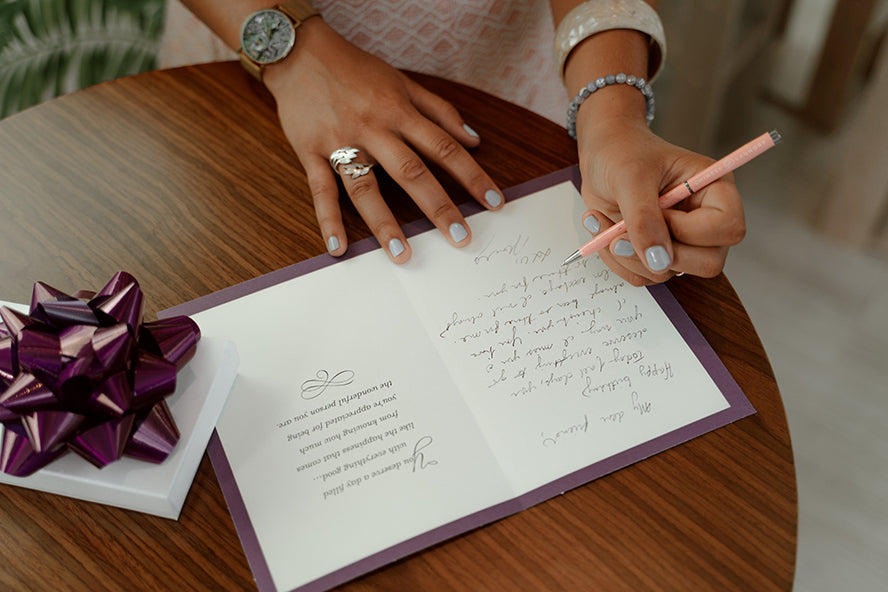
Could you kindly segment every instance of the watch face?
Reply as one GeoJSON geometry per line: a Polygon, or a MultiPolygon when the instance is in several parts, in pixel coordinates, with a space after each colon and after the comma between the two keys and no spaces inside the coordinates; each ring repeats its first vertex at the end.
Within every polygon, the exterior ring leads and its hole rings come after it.
{"type": "Polygon", "coordinates": [[[284,13],[271,9],[265,9],[252,14],[244,23],[241,32],[241,48],[245,55],[250,59],[260,64],[271,64],[281,59],[287,55],[295,43],[295,29],[290,19],[284,13]]]}

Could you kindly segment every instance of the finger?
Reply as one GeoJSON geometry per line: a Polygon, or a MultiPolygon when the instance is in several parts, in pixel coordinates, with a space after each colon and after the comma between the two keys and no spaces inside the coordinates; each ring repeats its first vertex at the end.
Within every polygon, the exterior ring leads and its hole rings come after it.
{"type": "Polygon", "coordinates": [[[342,175],[342,181],[346,191],[356,208],[381,246],[386,250],[393,262],[400,264],[408,261],[411,255],[411,249],[396,220],[381,195],[375,175],[371,172],[355,178],[347,175],[342,175]]]}
{"type": "Polygon", "coordinates": [[[691,204],[689,209],[670,209],[664,211],[664,216],[675,240],[681,242],[701,246],[728,246],[737,244],[745,238],[746,228],[742,201],[734,185],[717,183],[701,192],[702,196],[697,203],[691,204]]]}
{"type": "Polygon", "coordinates": [[[661,283],[669,279],[672,274],[669,268],[653,273],[642,259],[638,251],[630,240],[628,234],[624,234],[612,240],[608,249],[601,251],[612,254],[614,261],[625,269],[627,273],[643,279],[640,284],[638,280],[629,280],[634,285],[648,285],[652,283],[661,283]]]}
{"type": "Polygon", "coordinates": [[[674,256],[670,234],[659,202],[657,188],[638,180],[636,174],[628,177],[615,191],[617,199],[629,237],[635,251],[646,266],[653,278],[661,277],[670,267],[674,256]]]}
{"type": "Polygon", "coordinates": [[[463,216],[419,156],[401,141],[390,139],[386,146],[377,145],[373,153],[385,155],[384,159],[380,159],[380,163],[386,171],[411,197],[427,217],[453,246],[460,247],[468,245],[471,239],[471,231],[463,216]]]}
{"type": "Polygon", "coordinates": [[[656,282],[645,275],[651,273],[633,255],[623,256],[619,256],[614,253],[612,249],[603,249],[597,253],[602,261],[614,272],[625,281],[634,286],[638,287],[652,284],[656,282]]]}
{"type": "Polygon", "coordinates": [[[598,234],[601,229],[601,223],[598,218],[595,212],[591,211],[587,211],[584,215],[582,219],[582,223],[588,232],[594,236],[598,234]]]}
{"type": "Polygon", "coordinates": [[[453,135],[425,118],[417,118],[404,128],[404,139],[426,158],[442,167],[447,173],[464,187],[473,198],[487,208],[493,210],[499,209],[504,203],[502,193],[493,181],[461,144],[455,140],[453,135]]]}
{"type": "Polygon", "coordinates": [[[729,246],[702,247],[687,245],[680,243],[674,243],[675,260],[671,270],[677,273],[687,273],[699,277],[710,278],[718,276],[723,270],[729,250],[729,246]]]}
{"type": "Polygon", "coordinates": [[[339,200],[339,188],[336,182],[336,176],[325,158],[310,155],[301,159],[308,181],[319,227],[329,253],[335,256],[341,256],[347,250],[347,237],[342,218],[339,200]]]}
{"type": "Polygon", "coordinates": [[[625,269],[628,273],[641,277],[648,283],[660,283],[669,279],[672,275],[680,273],[687,273],[695,276],[708,278],[715,277],[722,272],[728,253],[728,247],[699,247],[677,243],[673,243],[675,260],[669,270],[654,275],[640,261],[627,235],[623,235],[612,242],[608,251],[614,256],[615,262],[625,269]]]}
{"type": "Polygon", "coordinates": [[[480,144],[480,135],[464,121],[459,112],[452,104],[436,94],[431,92],[419,85],[410,81],[407,85],[407,89],[412,102],[423,115],[443,129],[465,146],[474,147],[480,144]]]}
{"type": "MultiPolygon", "coordinates": [[[[604,263],[622,279],[635,286],[643,286],[656,282],[643,274],[651,274],[635,256],[634,251],[628,241],[628,236],[624,233],[620,238],[624,239],[625,245],[622,245],[620,251],[625,254],[619,255],[613,252],[613,245],[618,241],[613,241],[610,247],[598,251],[598,255],[604,263]],[[624,249],[628,245],[628,252],[624,249]]],[[[583,225],[592,234],[603,232],[613,226],[613,222],[607,217],[596,211],[590,211],[583,215],[583,225]]]]}

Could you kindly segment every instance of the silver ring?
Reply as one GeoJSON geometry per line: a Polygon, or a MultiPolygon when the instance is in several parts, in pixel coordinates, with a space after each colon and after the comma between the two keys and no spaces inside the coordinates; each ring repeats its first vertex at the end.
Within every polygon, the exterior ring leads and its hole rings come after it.
{"type": "Polygon", "coordinates": [[[339,174],[343,176],[349,175],[353,180],[369,173],[374,164],[370,162],[355,162],[360,151],[356,148],[350,147],[345,147],[334,150],[330,155],[329,160],[331,167],[339,174]]]}

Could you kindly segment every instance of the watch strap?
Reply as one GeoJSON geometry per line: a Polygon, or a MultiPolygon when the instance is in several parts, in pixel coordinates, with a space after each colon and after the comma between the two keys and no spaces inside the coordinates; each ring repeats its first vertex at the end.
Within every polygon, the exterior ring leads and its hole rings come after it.
{"type": "Polygon", "coordinates": [[[262,67],[257,63],[246,56],[243,51],[239,49],[238,52],[240,62],[244,69],[260,82],[262,82],[262,67]]]}
{"type": "MultiPolygon", "coordinates": [[[[285,14],[292,22],[294,29],[298,29],[308,18],[321,15],[309,2],[304,0],[289,0],[273,7],[275,9],[285,14]]],[[[240,47],[238,53],[241,64],[254,78],[261,82],[264,67],[247,57],[240,47]]]]}
{"type": "Polygon", "coordinates": [[[291,18],[296,29],[306,20],[314,16],[319,16],[320,14],[312,5],[304,0],[289,0],[277,5],[276,8],[291,18]]]}

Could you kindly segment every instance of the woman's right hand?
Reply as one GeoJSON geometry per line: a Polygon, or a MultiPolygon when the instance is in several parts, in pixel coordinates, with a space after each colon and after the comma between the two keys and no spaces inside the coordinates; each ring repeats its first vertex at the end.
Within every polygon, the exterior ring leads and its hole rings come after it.
{"type": "Polygon", "coordinates": [[[679,272],[705,277],[712,277],[722,272],[730,247],[740,242],[746,233],[742,200],[731,175],[727,175],[697,192],[671,209],[662,210],[658,196],[709,166],[713,160],[671,144],[655,135],[640,116],[635,118],[592,119],[577,126],[580,137],[580,165],[583,178],[582,196],[589,211],[582,223],[594,235],[604,231],[621,219],[625,222],[626,232],[612,240],[609,246],[599,252],[603,261],[623,279],[636,286],[664,282],[679,272]]]}

